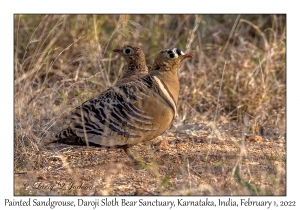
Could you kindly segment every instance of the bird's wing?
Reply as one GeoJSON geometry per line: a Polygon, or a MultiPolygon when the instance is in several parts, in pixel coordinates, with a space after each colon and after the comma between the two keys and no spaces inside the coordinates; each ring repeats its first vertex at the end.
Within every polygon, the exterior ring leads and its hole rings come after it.
{"type": "Polygon", "coordinates": [[[151,97],[148,93],[148,89],[143,82],[137,81],[134,82],[130,82],[112,87],[95,98],[86,101],[81,106],[77,107],[70,117],[72,122],[70,126],[76,135],[82,138],[86,139],[90,142],[108,145],[112,145],[126,143],[126,140],[134,138],[141,138],[140,132],[146,132],[155,130],[152,121],[153,119],[150,114],[144,111],[139,108],[139,101],[143,101],[147,97],[151,97]]]}

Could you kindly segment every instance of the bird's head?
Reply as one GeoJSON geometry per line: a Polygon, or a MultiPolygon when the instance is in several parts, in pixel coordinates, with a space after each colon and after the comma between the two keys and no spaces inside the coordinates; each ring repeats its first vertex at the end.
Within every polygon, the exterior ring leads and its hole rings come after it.
{"type": "Polygon", "coordinates": [[[180,66],[185,59],[187,58],[191,58],[192,56],[189,54],[185,54],[184,52],[177,48],[172,48],[174,49],[165,49],[159,52],[159,53],[156,57],[154,63],[153,70],[164,70],[166,71],[175,70],[177,71],[180,66]]]}
{"type": "Polygon", "coordinates": [[[145,56],[141,48],[136,46],[126,45],[119,49],[114,49],[113,52],[119,53],[125,59],[127,63],[129,63],[137,61],[143,61],[145,60],[145,56]]]}

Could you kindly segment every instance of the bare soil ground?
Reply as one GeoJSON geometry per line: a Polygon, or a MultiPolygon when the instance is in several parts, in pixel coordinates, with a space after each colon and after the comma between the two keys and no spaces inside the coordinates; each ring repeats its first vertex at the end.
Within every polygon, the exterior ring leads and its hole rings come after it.
{"type": "Polygon", "coordinates": [[[246,138],[245,142],[238,138],[228,137],[212,138],[208,132],[187,130],[180,133],[168,133],[157,138],[147,145],[143,144],[134,147],[133,151],[141,160],[141,165],[135,166],[122,150],[100,150],[93,148],[75,148],[66,146],[49,148],[36,156],[42,156],[44,168],[34,170],[25,174],[15,174],[15,195],[286,195],[286,171],[286,147],[284,139],[262,139],[257,135],[258,142],[253,138],[246,138]]]}

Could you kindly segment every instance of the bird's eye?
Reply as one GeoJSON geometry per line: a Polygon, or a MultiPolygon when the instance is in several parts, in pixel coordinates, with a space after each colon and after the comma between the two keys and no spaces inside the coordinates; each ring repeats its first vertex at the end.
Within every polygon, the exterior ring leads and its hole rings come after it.
{"type": "Polygon", "coordinates": [[[168,53],[168,57],[172,59],[175,58],[179,57],[178,56],[178,55],[172,52],[173,53],[168,53]]]}
{"type": "Polygon", "coordinates": [[[125,48],[123,51],[124,54],[127,55],[131,55],[132,54],[132,50],[129,48],[125,48]]]}

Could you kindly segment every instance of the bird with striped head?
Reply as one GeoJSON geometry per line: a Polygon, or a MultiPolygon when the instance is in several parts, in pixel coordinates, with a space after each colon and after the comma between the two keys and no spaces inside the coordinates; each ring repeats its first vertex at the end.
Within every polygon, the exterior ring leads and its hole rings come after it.
{"type": "Polygon", "coordinates": [[[71,113],[70,118],[71,122],[67,128],[58,133],[49,141],[44,144],[55,143],[60,143],[72,145],[94,146],[105,148],[122,148],[130,158],[137,162],[129,148],[139,143],[152,140],[163,133],[170,125],[176,113],[179,90],[178,69],[184,60],[193,56],[184,53],[177,48],[162,50],[155,59],[152,70],[148,75],[137,79],[133,79],[119,83],[103,92],[96,98],[88,100],[78,107],[71,113]]]}

